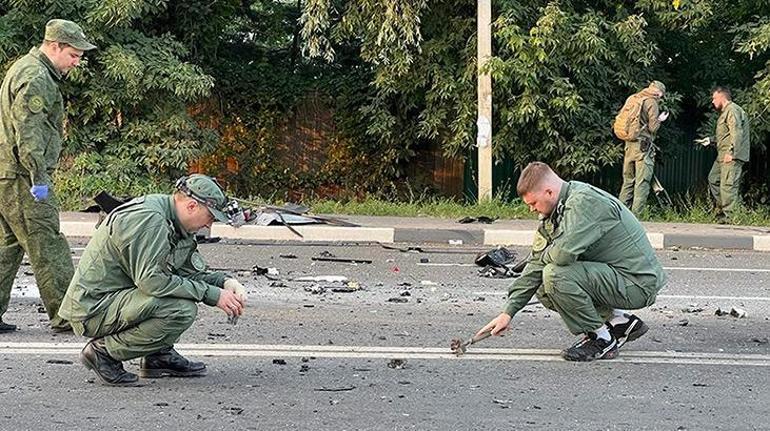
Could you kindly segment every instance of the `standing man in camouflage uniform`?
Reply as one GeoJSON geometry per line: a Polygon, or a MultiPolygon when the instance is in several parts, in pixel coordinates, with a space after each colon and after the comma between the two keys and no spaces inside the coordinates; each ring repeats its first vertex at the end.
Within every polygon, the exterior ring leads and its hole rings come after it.
{"type": "Polygon", "coordinates": [[[744,164],[748,163],[750,155],[750,125],[748,117],[743,109],[732,101],[731,91],[726,87],[717,87],[712,94],[712,104],[720,114],[716,124],[716,136],[699,139],[695,141],[703,146],[716,145],[718,154],[708,177],[710,193],[715,202],[719,223],[726,223],[732,216],[741,203],[740,188],[744,164]]]}
{"type": "Polygon", "coordinates": [[[638,215],[645,209],[650,190],[655,161],[655,150],[654,139],[660,126],[669,116],[668,112],[660,112],[659,101],[665,96],[666,86],[661,81],[653,81],[649,86],[638,93],[628,98],[626,105],[633,99],[635,103],[641,103],[641,108],[638,119],[640,126],[638,138],[625,142],[625,152],[623,164],[623,182],[618,199],[631,209],[634,214],[638,215]]]}
{"type": "Polygon", "coordinates": [[[585,334],[577,343],[562,352],[562,356],[568,361],[591,361],[597,359],[612,359],[618,355],[618,348],[626,342],[637,339],[649,329],[636,315],[625,313],[622,309],[639,309],[653,304],[659,291],[665,284],[667,279],[642,226],[632,213],[614,197],[588,184],[575,181],[565,182],[544,163],[532,162],[523,170],[517,186],[518,193],[531,210],[540,213],[540,225],[535,235],[531,256],[520,277],[515,280],[509,289],[507,304],[503,312],[480,330],[479,334],[490,329],[494,336],[507,329],[512,318],[535,294],[544,306],[559,313],[569,330],[574,334],[585,334]]]}
{"type": "Polygon", "coordinates": [[[223,191],[215,181],[203,175],[193,175],[177,181],[177,191],[172,195],[153,195],[137,198],[113,210],[99,227],[86,247],[59,311],[60,316],[70,321],[75,333],[92,338],[81,352],[81,362],[108,385],[132,385],[138,380],[136,375],[125,370],[122,361],[140,357],[140,376],[154,378],[170,376],[183,377],[203,376],[207,373],[205,363],[188,361],[173,349],[173,345],[195,320],[199,302],[218,307],[232,317],[240,316],[245,305],[246,290],[238,281],[219,272],[209,272],[197,248],[195,232],[212,224],[214,220],[227,223],[229,219],[223,212],[228,203],[223,191]]]}
{"type": "Polygon", "coordinates": [[[59,158],[63,136],[64,106],[58,83],[69,71],[78,65],[84,52],[95,48],[86,38],[81,28],[71,21],[56,19],[47,22],[43,43],[13,64],[7,73],[0,89],[0,239],[0,332],[14,331],[17,327],[2,322],[2,316],[7,310],[13,283],[24,253],[28,254],[52,329],[56,331],[70,330],[69,324],[56,315],[74,270],[68,243],[60,232],[58,204],[51,192],[53,187],[51,177],[59,158]]]}

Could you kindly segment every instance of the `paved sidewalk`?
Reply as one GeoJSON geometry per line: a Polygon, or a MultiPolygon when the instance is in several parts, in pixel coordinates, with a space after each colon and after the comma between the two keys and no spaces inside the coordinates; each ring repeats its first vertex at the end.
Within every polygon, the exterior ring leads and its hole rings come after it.
{"type": "MultiPolygon", "coordinates": [[[[432,243],[478,245],[512,245],[527,246],[531,244],[533,233],[537,225],[536,220],[498,220],[490,224],[462,224],[453,219],[446,219],[426,217],[391,217],[330,215],[359,225],[361,227],[340,227],[324,225],[294,226],[304,236],[303,240],[283,226],[245,226],[237,229],[221,224],[215,224],[211,235],[231,239],[274,241],[325,241],[403,243],[432,243]]],[[[770,251],[770,227],[756,227],[676,223],[643,223],[653,246],[658,249],[673,247],[688,248],[710,248],[770,251]]],[[[98,214],[69,212],[61,214],[61,230],[67,236],[90,237],[99,218],[98,214]]]]}

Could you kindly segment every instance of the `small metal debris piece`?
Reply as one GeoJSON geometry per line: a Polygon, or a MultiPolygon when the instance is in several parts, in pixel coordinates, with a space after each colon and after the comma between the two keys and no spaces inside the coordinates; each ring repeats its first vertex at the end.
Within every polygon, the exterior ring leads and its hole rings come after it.
{"type": "Polygon", "coordinates": [[[348,258],[326,257],[312,257],[311,260],[313,261],[332,262],[345,263],[360,264],[358,263],[367,264],[371,264],[373,260],[366,259],[348,258]]]}
{"type": "Polygon", "coordinates": [[[279,256],[280,258],[289,259],[297,259],[297,256],[294,254],[280,254],[279,256]]]}
{"type": "Polygon", "coordinates": [[[752,341],[759,344],[768,344],[768,343],[770,340],[768,337],[761,338],[757,337],[753,337],[755,338],[752,338],[752,341]]]}
{"type": "Polygon", "coordinates": [[[356,386],[351,386],[349,387],[329,388],[322,387],[320,388],[314,388],[315,391],[326,392],[335,392],[350,391],[356,389],[356,386]]]}
{"type": "Polygon", "coordinates": [[[50,359],[45,362],[49,364],[69,365],[73,364],[73,362],[68,360],[56,359],[50,359]]]}
{"type": "Polygon", "coordinates": [[[464,342],[460,339],[456,338],[451,341],[450,346],[451,351],[457,356],[460,356],[464,354],[469,346],[487,338],[491,335],[491,330],[487,330],[479,335],[475,335],[466,341],[464,342]]]}
{"type": "Polygon", "coordinates": [[[394,297],[388,299],[387,302],[398,303],[406,303],[408,302],[408,298],[402,297],[394,297]]]}
{"type": "Polygon", "coordinates": [[[717,308],[715,312],[715,315],[718,316],[725,316],[729,314],[730,314],[730,312],[726,310],[720,309],[722,308],[717,308]]]}
{"type": "Polygon", "coordinates": [[[688,326],[689,322],[689,320],[687,319],[680,319],[678,323],[679,326],[688,326]]]}
{"type": "Polygon", "coordinates": [[[698,313],[704,311],[704,310],[702,307],[690,306],[682,309],[682,312],[689,313],[698,313]]]}
{"type": "Polygon", "coordinates": [[[420,261],[420,263],[429,263],[429,258],[421,258],[420,261]]]}
{"type": "Polygon", "coordinates": [[[280,365],[286,365],[286,361],[283,359],[273,359],[272,362],[273,364],[280,365]]]}
{"type": "Polygon", "coordinates": [[[406,360],[402,359],[396,359],[394,358],[389,361],[387,365],[389,368],[396,369],[403,369],[406,365],[406,360]]]}
{"type": "Polygon", "coordinates": [[[746,316],[746,311],[740,308],[733,307],[730,311],[730,315],[736,318],[745,318],[746,316]]]}

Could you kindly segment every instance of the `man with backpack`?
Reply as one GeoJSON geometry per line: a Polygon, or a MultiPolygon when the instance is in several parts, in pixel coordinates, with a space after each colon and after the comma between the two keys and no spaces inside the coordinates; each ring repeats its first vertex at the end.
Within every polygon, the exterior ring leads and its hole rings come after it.
{"type": "Polygon", "coordinates": [[[616,136],[625,142],[625,152],[623,166],[623,183],[619,196],[619,200],[632,210],[635,215],[639,215],[645,208],[651,185],[655,160],[655,146],[653,142],[661,123],[668,119],[668,112],[660,112],[659,100],[664,97],[666,89],[664,84],[659,81],[652,81],[648,87],[639,92],[628,97],[623,107],[615,118],[613,129],[616,136]]]}

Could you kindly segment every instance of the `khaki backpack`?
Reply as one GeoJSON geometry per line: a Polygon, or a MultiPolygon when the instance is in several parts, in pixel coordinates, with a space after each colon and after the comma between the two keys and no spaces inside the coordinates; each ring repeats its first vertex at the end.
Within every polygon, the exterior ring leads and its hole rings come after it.
{"type": "Polygon", "coordinates": [[[641,111],[644,100],[650,97],[640,92],[629,96],[621,109],[615,118],[613,126],[613,131],[618,138],[624,141],[633,141],[639,138],[642,130],[646,125],[641,122],[641,111]]]}

